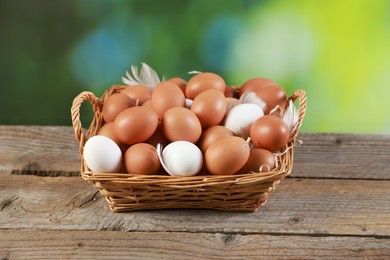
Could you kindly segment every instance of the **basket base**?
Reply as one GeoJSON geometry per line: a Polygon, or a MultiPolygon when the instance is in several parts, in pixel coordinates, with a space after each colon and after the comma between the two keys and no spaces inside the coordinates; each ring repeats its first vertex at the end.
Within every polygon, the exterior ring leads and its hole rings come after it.
{"type": "Polygon", "coordinates": [[[231,211],[254,212],[260,208],[266,203],[268,199],[269,193],[261,195],[258,200],[250,200],[232,201],[228,200],[222,201],[207,201],[199,200],[199,198],[194,198],[194,200],[168,201],[155,201],[157,200],[140,202],[131,201],[121,198],[117,198],[106,196],[105,198],[110,208],[113,212],[122,212],[142,210],[147,209],[147,210],[160,209],[212,209],[226,211],[231,211]]]}
{"type": "Polygon", "coordinates": [[[201,176],[196,177],[176,178],[169,176],[156,176],[96,173],[84,174],[83,177],[94,185],[105,198],[111,210],[115,212],[121,212],[148,209],[178,209],[182,208],[213,209],[225,211],[245,211],[253,212],[257,210],[265,204],[270,194],[280,182],[285,177],[290,173],[291,168],[283,169],[283,171],[266,173],[257,173],[245,175],[229,176],[211,176],[207,177],[201,176]]]}

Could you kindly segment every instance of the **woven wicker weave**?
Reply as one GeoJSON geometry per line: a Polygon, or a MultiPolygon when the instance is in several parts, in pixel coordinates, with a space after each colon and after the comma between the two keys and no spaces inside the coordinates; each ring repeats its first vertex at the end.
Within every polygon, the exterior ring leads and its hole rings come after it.
{"type": "Polygon", "coordinates": [[[137,175],[118,173],[92,173],[85,163],[83,156],[83,148],[87,139],[95,135],[103,123],[102,112],[102,106],[110,95],[121,91],[123,87],[113,86],[104,93],[101,98],[96,98],[92,92],[82,92],[74,99],[71,110],[72,120],[75,136],[80,145],[79,148],[81,156],[81,174],[84,179],[92,183],[105,197],[111,210],[116,212],[147,209],[170,208],[208,208],[232,211],[255,211],[265,204],[270,193],[282,179],[290,174],[293,166],[293,147],[306,110],[306,93],[302,90],[296,90],[290,98],[294,103],[297,98],[299,102],[299,118],[295,130],[291,134],[285,152],[278,159],[278,167],[268,173],[252,173],[237,175],[216,176],[212,175],[184,177],[164,175],[137,175]],[[94,116],[89,128],[84,134],[80,119],[80,106],[86,99],[93,105],[94,116]]]}

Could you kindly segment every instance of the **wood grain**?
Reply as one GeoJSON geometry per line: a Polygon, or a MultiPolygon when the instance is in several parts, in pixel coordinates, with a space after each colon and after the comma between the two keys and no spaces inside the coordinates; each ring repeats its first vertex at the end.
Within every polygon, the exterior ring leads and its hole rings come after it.
{"type": "Polygon", "coordinates": [[[61,231],[19,230],[15,231],[7,230],[0,230],[0,259],[357,259],[385,259],[390,257],[390,239],[378,239],[367,237],[322,237],[300,236],[244,235],[237,234],[205,233],[157,232],[134,232],[130,233],[107,231],[102,232],[90,231],[61,231]]]}
{"type": "Polygon", "coordinates": [[[296,179],[292,178],[283,180],[271,195],[267,204],[255,213],[246,213],[224,212],[213,210],[148,210],[125,213],[112,213],[108,208],[105,199],[100,196],[91,184],[84,181],[79,177],[59,177],[53,178],[45,177],[13,175],[0,176],[0,229],[23,229],[36,228],[40,229],[91,230],[152,231],[217,232],[235,232],[242,233],[340,235],[389,236],[390,232],[390,181],[354,180],[338,180],[296,179]]]}
{"type": "MultiPolygon", "coordinates": [[[[291,176],[309,178],[338,178],[361,179],[390,179],[390,160],[388,160],[390,153],[390,135],[329,134],[307,134],[299,134],[298,139],[303,140],[303,145],[296,147],[294,157],[294,167],[291,176]]],[[[0,174],[32,174],[46,176],[72,176],[77,175],[80,169],[80,158],[77,144],[73,135],[72,127],[50,126],[0,126],[0,174]]]]}
{"type": "Polygon", "coordinates": [[[294,157],[294,169],[291,176],[299,177],[320,178],[338,178],[361,179],[390,179],[390,135],[351,134],[336,134],[322,133],[320,134],[303,134],[298,136],[304,143],[300,146],[296,147],[294,157]]]}
{"type": "Polygon", "coordinates": [[[48,176],[56,176],[60,175],[69,176],[79,174],[80,168],[80,158],[78,150],[78,145],[74,137],[73,130],[71,127],[51,126],[0,126],[0,174],[4,173],[21,174],[30,174],[48,176]]]}

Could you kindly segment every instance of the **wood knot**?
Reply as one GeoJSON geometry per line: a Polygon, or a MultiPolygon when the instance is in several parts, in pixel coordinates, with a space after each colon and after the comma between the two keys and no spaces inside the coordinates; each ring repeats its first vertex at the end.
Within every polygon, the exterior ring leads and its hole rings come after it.
{"type": "Polygon", "coordinates": [[[302,218],[298,216],[293,216],[295,217],[290,218],[289,222],[293,224],[297,224],[303,221],[303,218],[302,218]]]}
{"type": "Polygon", "coordinates": [[[82,242],[80,242],[76,244],[78,245],[76,246],[80,247],[84,247],[86,245],[82,242]]]}
{"type": "Polygon", "coordinates": [[[226,234],[223,238],[224,244],[232,244],[235,239],[236,239],[236,235],[232,234],[226,234]]]}
{"type": "Polygon", "coordinates": [[[18,198],[14,196],[10,197],[12,198],[6,199],[0,203],[0,211],[3,211],[4,209],[5,208],[11,205],[11,204],[18,198]]]}
{"type": "Polygon", "coordinates": [[[12,204],[13,201],[9,199],[5,200],[0,204],[0,211],[4,210],[3,209],[11,204],[12,204]]]}
{"type": "Polygon", "coordinates": [[[341,144],[343,143],[342,139],[338,137],[335,139],[335,143],[340,145],[341,144]]]}

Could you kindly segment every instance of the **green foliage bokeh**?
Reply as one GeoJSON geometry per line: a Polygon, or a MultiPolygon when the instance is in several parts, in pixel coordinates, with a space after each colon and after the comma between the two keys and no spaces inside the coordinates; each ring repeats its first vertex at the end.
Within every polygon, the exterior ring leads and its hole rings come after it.
{"type": "MultiPolygon", "coordinates": [[[[290,95],[294,89],[301,88],[308,92],[308,112],[301,131],[314,132],[368,132],[379,133],[390,132],[390,112],[386,109],[390,93],[390,1],[382,0],[337,1],[287,0],[268,1],[254,0],[158,0],[131,1],[87,0],[82,1],[48,0],[0,0],[0,6],[0,124],[13,124],[70,125],[70,108],[73,98],[83,90],[89,90],[100,96],[111,84],[121,84],[121,78],[130,67],[144,62],[152,66],[160,76],[169,77],[178,76],[187,80],[191,77],[186,72],[194,70],[215,72],[223,76],[228,85],[240,85],[252,77],[268,77],[279,83],[290,95]]],[[[88,106],[82,110],[83,121],[88,122],[91,115],[88,106]]]]}

